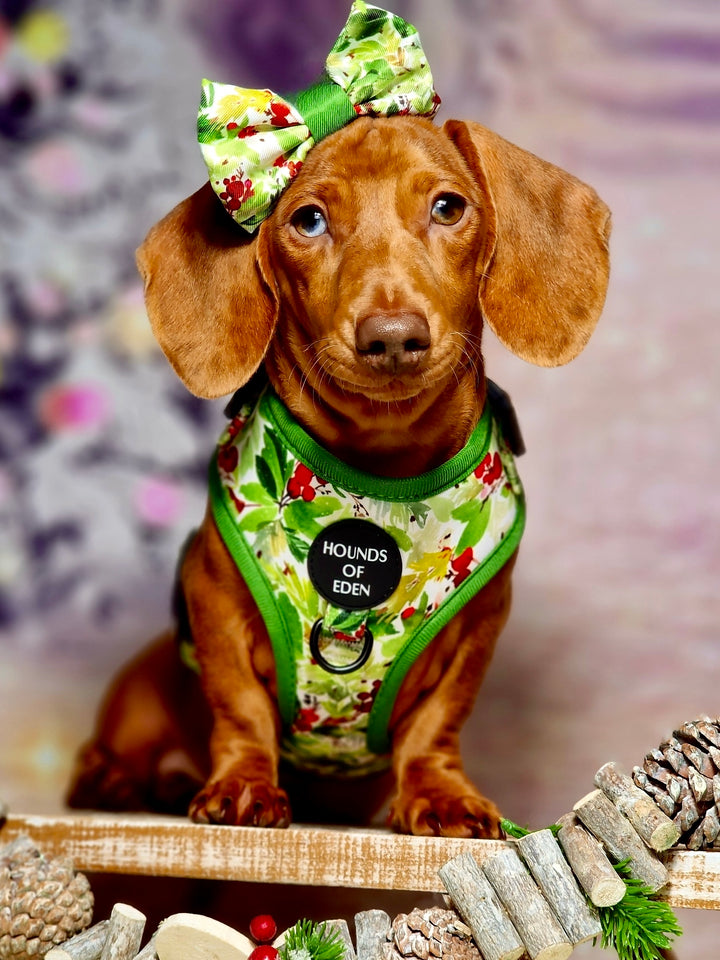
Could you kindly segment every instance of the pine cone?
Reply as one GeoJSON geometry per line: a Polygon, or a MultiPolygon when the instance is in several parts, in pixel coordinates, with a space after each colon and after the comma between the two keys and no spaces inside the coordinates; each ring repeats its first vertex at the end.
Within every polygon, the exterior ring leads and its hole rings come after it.
{"type": "Polygon", "coordinates": [[[93,898],[88,881],[83,874],[75,873],[72,861],[65,857],[47,858],[40,853],[28,837],[22,836],[0,849],[0,960],[11,958],[18,960],[42,956],[52,948],[87,927],[92,919],[93,898]]]}
{"type": "Polygon", "coordinates": [[[693,722],[684,723],[655,750],[646,755],[642,767],[633,767],[633,781],[650,796],[664,813],[673,819],[682,832],[678,843],[691,850],[720,849],[720,720],[704,717],[693,722]]]}
{"type": "Polygon", "coordinates": [[[423,910],[415,909],[409,914],[401,914],[393,921],[389,942],[383,945],[382,960],[403,960],[408,957],[416,957],[420,960],[430,960],[430,958],[446,958],[446,960],[482,960],[479,952],[472,939],[470,928],[465,925],[455,911],[436,907],[423,910]]]}

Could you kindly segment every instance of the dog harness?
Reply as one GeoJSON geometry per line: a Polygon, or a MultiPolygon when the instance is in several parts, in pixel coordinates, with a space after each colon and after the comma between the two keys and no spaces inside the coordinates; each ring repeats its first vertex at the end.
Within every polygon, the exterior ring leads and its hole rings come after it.
{"type": "Polygon", "coordinates": [[[513,458],[488,403],[465,448],[444,464],[415,478],[387,479],[352,468],[318,445],[291,415],[270,388],[255,403],[245,405],[222,433],[210,471],[210,501],[215,522],[266,623],[276,662],[279,709],[284,723],[282,753],[293,765],[327,774],[366,774],[389,766],[387,727],[399,688],[412,664],[450,618],[498,572],[518,546],[525,519],[523,495],[513,458]]]}

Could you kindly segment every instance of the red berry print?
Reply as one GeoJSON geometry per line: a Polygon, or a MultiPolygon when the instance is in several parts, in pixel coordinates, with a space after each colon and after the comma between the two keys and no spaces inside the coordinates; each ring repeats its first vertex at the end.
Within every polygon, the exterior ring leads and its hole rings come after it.
{"type": "Polygon", "coordinates": [[[501,477],[502,473],[502,463],[499,455],[496,451],[494,454],[488,453],[477,467],[474,472],[475,477],[482,481],[484,484],[491,485],[501,477]]]}
{"type": "Polygon", "coordinates": [[[217,456],[217,463],[220,470],[227,473],[232,473],[237,467],[239,457],[237,447],[232,445],[222,446],[218,449],[217,456]]]}
{"type": "Polygon", "coordinates": [[[254,917],[250,923],[250,934],[255,941],[260,944],[269,942],[273,940],[277,933],[277,925],[273,917],[268,914],[262,914],[254,917]]]}
{"type": "Polygon", "coordinates": [[[219,194],[220,199],[225,203],[226,208],[230,211],[238,210],[243,202],[253,196],[254,192],[250,178],[244,181],[234,175],[223,180],[226,190],[219,194]]]}
{"type": "Polygon", "coordinates": [[[406,608],[401,612],[401,619],[405,620],[411,617],[416,611],[414,607],[410,606],[406,608]]]}
{"type": "Polygon", "coordinates": [[[312,708],[304,708],[299,711],[294,724],[295,728],[302,732],[310,732],[320,719],[320,715],[312,708]]]}
{"type": "Polygon", "coordinates": [[[294,499],[302,498],[306,502],[310,502],[314,500],[316,496],[316,490],[312,483],[314,475],[308,467],[301,463],[297,464],[293,475],[288,482],[287,489],[289,496],[294,499]]]}
{"type": "Polygon", "coordinates": [[[271,125],[284,127],[289,126],[293,123],[293,121],[290,115],[290,109],[286,104],[280,103],[270,103],[271,125]]]}
{"type": "Polygon", "coordinates": [[[451,562],[450,566],[453,573],[453,581],[455,586],[458,586],[466,579],[470,572],[469,567],[473,559],[473,551],[471,547],[467,547],[462,553],[451,562]]]}

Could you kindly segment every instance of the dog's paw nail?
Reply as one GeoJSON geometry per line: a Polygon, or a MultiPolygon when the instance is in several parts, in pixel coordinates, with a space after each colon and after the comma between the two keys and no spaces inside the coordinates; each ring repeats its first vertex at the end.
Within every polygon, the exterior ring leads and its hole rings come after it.
{"type": "Polygon", "coordinates": [[[438,836],[442,835],[442,824],[440,818],[437,813],[429,812],[425,818],[425,823],[434,836],[438,836]]]}

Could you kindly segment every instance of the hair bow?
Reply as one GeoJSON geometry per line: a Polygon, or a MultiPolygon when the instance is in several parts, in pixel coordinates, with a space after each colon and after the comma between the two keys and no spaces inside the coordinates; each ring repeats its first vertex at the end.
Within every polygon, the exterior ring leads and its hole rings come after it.
{"type": "Polygon", "coordinates": [[[209,173],[211,185],[232,217],[248,232],[253,232],[270,212],[275,200],[297,174],[313,144],[361,115],[380,116],[408,114],[432,117],[440,103],[416,29],[401,18],[361,0],[354,0],[347,22],[327,58],[322,78],[309,88],[287,99],[267,90],[254,90],[203,80],[198,122],[198,139],[209,173]]]}

